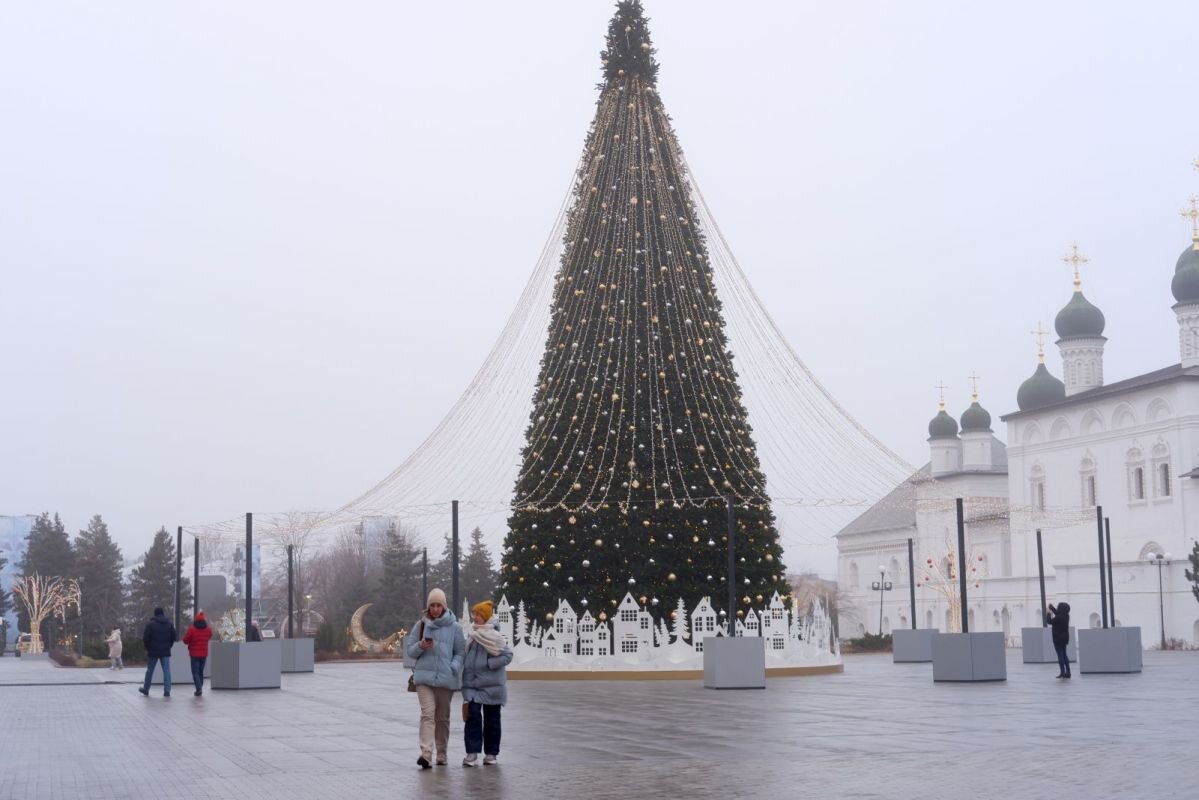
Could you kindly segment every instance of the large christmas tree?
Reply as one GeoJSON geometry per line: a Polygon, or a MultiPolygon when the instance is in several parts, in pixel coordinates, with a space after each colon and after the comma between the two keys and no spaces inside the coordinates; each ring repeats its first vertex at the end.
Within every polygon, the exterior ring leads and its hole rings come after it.
{"type": "Polygon", "coordinates": [[[727,497],[735,503],[738,614],[787,592],[778,535],[728,346],[722,313],[678,141],[656,90],[657,62],[640,1],[619,2],[602,55],[605,78],[577,177],[560,266],[556,274],[550,324],[505,542],[500,590],[514,603],[523,600],[531,618],[541,620],[553,613],[560,598],[605,619],[628,591],[656,615],[709,595],[721,610],[727,603],[727,497]]]}

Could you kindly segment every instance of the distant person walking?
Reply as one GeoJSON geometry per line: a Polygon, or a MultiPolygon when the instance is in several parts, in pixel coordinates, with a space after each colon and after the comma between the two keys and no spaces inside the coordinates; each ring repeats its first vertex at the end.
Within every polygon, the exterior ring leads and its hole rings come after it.
{"type": "Polygon", "coordinates": [[[416,761],[422,769],[432,768],[435,747],[437,766],[447,765],[451,702],[454,691],[459,688],[464,656],[464,643],[462,630],[454,615],[446,606],[446,596],[441,588],[434,588],[428,595],[426,612],[408,635],[405,646],[406,654],[415,660],[414,679],[421,711],[419,733],[420,755],[416,761]]]}
{"type": "Polygon", "coordinates": [[[261,642],[262,638],[261,633],[258,627],[256,620],[250,620],[247,626],[246,633],[246,642],[261,642]]]}
{"type": "Polygon", "coordinates": [[[1059,663],[1059,674],[1057,678],[1071,679],[1070,665],[1067,650],[1070,639],[1070,621],[1069,617],[1070,605],[1064,601],[1055,606],[1048,604],[1046,618],[1052,629],[1052,639],[1059,663]]]}
{"type": "Polygon", "coordinates": [[[115,628],[105,640],[108,645],[108,654],[111,661],[110,670],[119,670],[123,669],[123,662],[122,657],[123,649],[123,645],[120,628],[115,628]]]}
{"type": "Polygon", "coordinates": [[[475,766],[482,751],[484,765],[496,765],[500,747],[501,729],[501,708],[507,701],[506,668],[511,661],[513,654],[500,633],[498,626],[492,622],[493,605],[491,601],[484,601],[472,607],[472,627],[467,631],[462,680],[462,696],[468,707],[464,732],[466,754],[462,765],[466,767],[475,766]]]}
{"type": "Polygon", "coordinates": [[[202,696],[203,692],[204,669],[209,652],[209,643],[213,634],[212,628],[208,625],[204,612],[200,611],[196,615],[195,620],[185,633],[182,640],[188,647],[192,677],[195,688],[194,697],[202,696]]]}
{"type": "Polygon", "coordinates": [[[147,655],[147,666],[143,686],[138,690],[144,695],[148,696],[156,665],[161,662],[163,675],[164,697],[169,697],[172,685],[170,663],[171,648],[178,637],[175,627],[167,618],[162,607],[156,607],[152,618],[144,628],[143,639],[147,655]]]}

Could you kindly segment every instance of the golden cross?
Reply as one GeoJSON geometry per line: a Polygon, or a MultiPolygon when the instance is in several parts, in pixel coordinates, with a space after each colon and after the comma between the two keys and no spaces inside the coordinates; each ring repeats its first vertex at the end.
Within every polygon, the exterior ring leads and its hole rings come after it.
{"type": "Polygon", "coordinates": [[[944,410],[945,406],[944,397],[944,390],[949,387],[944,385],[942,380],[933,388],[937,388],[939,391],[939,409],[944,410]]]}
{"type": "Polygon", "coordinates": [[[1074,242],[1071,246],[1072,250],[1070,255],[1062,257],[1062,262],[1072,266],[1073,270],[1073,283],[1075,291],[1080,291],[1081,283],[1079,272],[1079,266],[1083,264],[1089,263],[1089,259],[1080,253],[1078,243],[1074,242]]]}
{"type": "Polygon", "coordinates": [[[1192,237],[1195,249],[1199,249],[1199,196],[1192,194],[1189,199],[1189,208],[1179,212],[1181,217],[1190,220],[1192,225],[1192,237]]]}
{"type": "Polygon", "coordinates": [[[972,383],[972,398],[974,401],[978,401],[978,392],[977,388],[978,382],[982,377],[976,375],[975,371],[973,371],[968,377],[972,383]]]}
{"type": "Polygon", "coordinates": [[[1039,363],[1044,363],[1044,338],[1049,332],[1043,329],[1041,323],[1038,322],[1037,328],[1029,333],[1036,337],[1037,341],[1039,363]]]}

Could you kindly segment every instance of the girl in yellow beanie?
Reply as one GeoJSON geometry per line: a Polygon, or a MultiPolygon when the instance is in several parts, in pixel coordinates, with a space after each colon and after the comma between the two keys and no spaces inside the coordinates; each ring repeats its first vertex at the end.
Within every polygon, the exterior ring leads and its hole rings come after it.
{"type": "Polygon", "coordinates": [[[512,652],[492,620],[493,604],[488,600],[472,606],[472,625],[467,632],[462,684],[463,699],[466,703],[465,745],[466,755],[463,761],[463,766],[470,767],[477,765],[480,752],[484,754],[483,765],[492,765],[496,763],[499,752],[501,734],[501,708],[507,701],[506,680],[506,668],[512,658],[512,652]]]}

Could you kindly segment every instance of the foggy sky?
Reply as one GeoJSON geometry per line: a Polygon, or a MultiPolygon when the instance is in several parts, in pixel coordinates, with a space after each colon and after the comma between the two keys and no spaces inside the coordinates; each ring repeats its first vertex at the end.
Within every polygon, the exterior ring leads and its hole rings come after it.
{"type": "MultiPolygon", "coordinates": [[[[59,511],[72,533],[101,512],[128,557],[143,552],[156,528],[236,517],[241,512],[337,507],[381,479],[421,442],[463,390],[511,312],[566,191],[594,109],[603,37],[613,2],[532,3],[0,3],[0,515],[59,511]]],[[[1105,375],[1110,382],[1179,361],[1169,279],[1190,232],[1177,213],[1199,188],[1195,50],[1196,3],[747,3],[647,0],[661,68],[658,86],[697,179],[741,263],[790,341],[834,395],[873,432],[914,464],[923,463],[940,379],[955,417],[969,404],[969,372],[982,374],[981,401],[995,416],[1015,409],[1015,389],[1036,367],[1031,331],[1070,299],[1070,272],[1059,260],[1076,238],[1089,258],[1083,291],[1108,317],[1105,375]]],[[[786,553],[790,568],[832,569],[832,545],[786,553]]]]}

